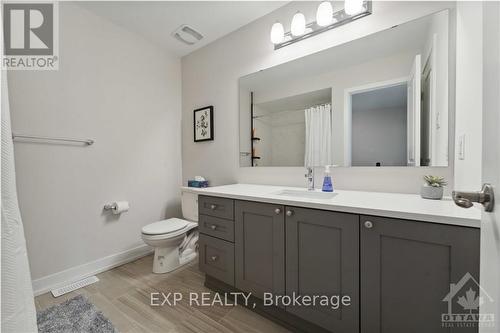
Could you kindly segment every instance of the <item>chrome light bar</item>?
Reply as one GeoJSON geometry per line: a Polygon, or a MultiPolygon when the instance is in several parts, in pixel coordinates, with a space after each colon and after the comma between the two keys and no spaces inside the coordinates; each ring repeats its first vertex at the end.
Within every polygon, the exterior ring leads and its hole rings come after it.
{"type": "Polygon", "coordinates": [[[306,39],[327,31],[349,23],[357,20],[361,18],[372,14],[372,1],[364,1],[363,5],[366,10],[357,14],[353,15],[348,15],[344,9],[338,11],[333,13],[333,23],[327,26],[319,26],[315,21],[311,22],[306,25],[306,31],[303,35],[299,36],[293,36],[291,31],[286,32],[284,36],[284,41],[280,43],[274,45],[274,49],[276,50],[292,44],[306,39]]]}

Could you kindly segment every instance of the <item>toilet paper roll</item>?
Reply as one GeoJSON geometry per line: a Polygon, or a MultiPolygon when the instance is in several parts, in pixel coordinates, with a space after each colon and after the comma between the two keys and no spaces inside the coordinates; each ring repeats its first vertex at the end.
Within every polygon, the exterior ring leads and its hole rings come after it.
{"type": "Polygon", "coordinates": [[[129,203],[126,201],[118,201],[114,203],[113,208],[112,210],[113,214],[120,214],[129,210],[129,203]]]}

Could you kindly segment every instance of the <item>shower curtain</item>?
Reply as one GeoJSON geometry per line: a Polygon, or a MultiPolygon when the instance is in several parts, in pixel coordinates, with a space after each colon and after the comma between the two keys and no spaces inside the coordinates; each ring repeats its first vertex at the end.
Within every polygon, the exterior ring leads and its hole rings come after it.
{"type": "Polygon", "coordinates": [[[14,163],[14,158],[7,84],[6,71],[1,72],[1,92],[2,96],[1,111],[1,232],[1,321],[2,332],[37,332],[36,316],[30,271],[28,261],[24,232],[17,199],[14,163]]]}
{"type": "Polygon", "coordinates": [[[332,122],[331,105],[328,104],[321,105],[312,107],[305,110],[306,141],[305,144],[305,166],[324,166],[332,164],[332,122]]]}

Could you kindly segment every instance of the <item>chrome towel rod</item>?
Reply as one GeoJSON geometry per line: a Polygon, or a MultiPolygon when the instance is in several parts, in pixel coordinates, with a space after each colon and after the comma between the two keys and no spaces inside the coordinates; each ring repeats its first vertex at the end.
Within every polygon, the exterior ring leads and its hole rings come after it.
{"type": "Polygon", "coordinates": [[[26,135],[12,134],[12,137],[15,142],[17,138],[18,139],[30,139],[34,140],[51,141],[72,142],[83,143],[87,145],[93,145],[95,141],[91,139],[84,139],[70,138],[52,137],[38,136],[26,135]]]}

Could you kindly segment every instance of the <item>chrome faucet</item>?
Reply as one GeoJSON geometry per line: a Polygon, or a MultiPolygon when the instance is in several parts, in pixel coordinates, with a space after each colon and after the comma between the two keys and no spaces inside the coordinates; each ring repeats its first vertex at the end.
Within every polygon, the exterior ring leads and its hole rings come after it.
{"type": "Polygon", "coordinates": [[[308,166],[307,168],[306,166],[306,172],[305,176],[307,180],[308,188],[309,191],[313,191],[315,190],[314,181],[314,167],[312,167],[308,166]]]}

